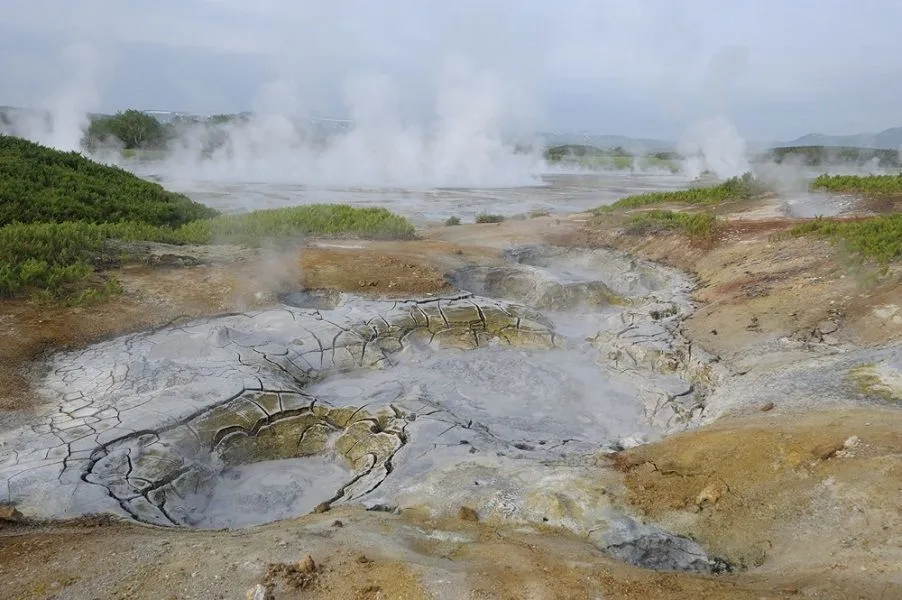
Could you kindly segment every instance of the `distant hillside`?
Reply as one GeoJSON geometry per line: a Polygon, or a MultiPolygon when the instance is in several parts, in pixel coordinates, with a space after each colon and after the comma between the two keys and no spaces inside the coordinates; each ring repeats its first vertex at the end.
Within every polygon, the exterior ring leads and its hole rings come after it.
{"type": "Polygon", "coordinates": [[[835,146],[895,150],[899,150],[902,145],[902,127],[895,127],[876,133],[864,133],[842,136],[828,135],[817,133],[808,134],[792,141],[779,145],[796,147],[803,146],[835,146]]]}
{"type": "Polygon", "coordinates": [[[538,134],[544,141],[547,147],[570,145],[578,145],[591,146],[604,149],[621,148],[631,153],[640,154],[659,152],[670,152],[676,150],[676,144],[670,141],[654,139],[631,138],[626,136],[584,133],[576,132],[547,132],[538,134]]]}

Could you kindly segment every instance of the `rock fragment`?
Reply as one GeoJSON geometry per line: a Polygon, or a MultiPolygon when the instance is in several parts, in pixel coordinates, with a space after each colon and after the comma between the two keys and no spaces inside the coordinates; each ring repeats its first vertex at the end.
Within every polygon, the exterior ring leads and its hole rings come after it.
{"type": "Polygon", "coordinates": [[[815,446],[811,451],[814,456],[820,460],[827,460],[834,456],[838,452],[844,448],[845,440],[834,442],[828,442],[815,446]]]}

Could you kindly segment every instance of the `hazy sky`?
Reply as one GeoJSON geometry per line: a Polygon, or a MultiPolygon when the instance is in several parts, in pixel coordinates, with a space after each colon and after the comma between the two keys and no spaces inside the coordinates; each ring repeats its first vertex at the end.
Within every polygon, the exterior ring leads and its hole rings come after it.
{"type": "Polygon", "coordinates": [[[897,0],[589,0],[223,0],[4,0],[0,16],[0,104],[35,105],[53,101],[78,103],[87,109],[109,111],[126,108],[227,112],[268,107],[305,114],[342,117],[367,89],[348,84],[362,76],[376,76],[403,114],[426,118],[449,102],[467,102],[469,86],[496,89],[499,105],[519,124],[541,129],[573,129],[675,139],[694,120],[715,114],[726,114],[749,140],[790,139],[809,132],[852,133],[902,125],[902,3],[897,0]]]}

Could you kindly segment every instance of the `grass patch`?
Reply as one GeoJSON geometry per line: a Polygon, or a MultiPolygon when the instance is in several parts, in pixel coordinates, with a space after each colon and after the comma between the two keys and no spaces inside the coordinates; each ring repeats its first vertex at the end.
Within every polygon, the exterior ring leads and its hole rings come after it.
{"type": "Polygon", "coordinates": [[[902,174],[857,176],[853,175],[835,175],[821,174],[810,183],[810,190],[877,196],[892,195],[902,195],[902,174]]]}
{"type": "Polygon", "coordinates": [[[480,224],[493,223],[502,223],[505,219],[502,215],[492,214],[481,214],[476,216],[475,222],[480,224]]]}
{"type": "Polygon", "coordinates": [[[718,224],[716,216],[711,212],[689,213],[659,210],[650,211],[630,216],[626,223],[626,232],[631,235],[650,235],[663,232],[679,232],[697,241],[710,240],[714,238],[718,224]]]}
{"type": "Polygon", "coordinates": [[[867,259],[871,259],[884,266],[902,259],[902,214],[897,213],[891,215],[877,216],[854,221],[817,218],[797,226],[790,230],[792,236],[815,235],[831,238],[843,242],[849,250],[867,259]]]}
{"type": "Polygon", "coordinates": [[[877,397],[886,402],[902,402],[899,392],[895,390],[882,379],[877,371],[877,365],[871,363],[857,366],[851,369],[847,376],[847,381],[851,384],[861,393],[865,395],[877,397]]]}
{"type": "Polygon", "coordinates": [[[111,240],[159,242],[173,244],[204,244],[227,243],[257,246],[268,240],[277,240],[305,234],[359,237],[373,239],[410,239],[416,234],[412,223],[384,209],[322,204],[267,210],[237,215],[224,215],[120,169],[98,164],[76,153],[63,153],[17,138],[0,135],[0,298],[29,294],[37,300],[81,305],[121,291],[116,280],[99,276],[97,271],[119,263],[120,257],[111,240]]]}
{"type": "Polygon", "coordinates": [[[537,218],[550,216],[550,211],[546,209],[535,209],[528,212],[528,218],[537,218]]]}
{"type": "Polygon", "coordinates": [[[456,226],[461,224],[461,222],[460,218],[455,216],[451,216],[446,220],[444,224],[447,226],[456,226]]]}
{"type": "Polygon", "coordinates": [[[717,185],[708,187],[695,187],[684,190],[661,192],[654,192],[624,197],[609,206],[597,208],[596,213],[625,208],[635,208],[659,204],[715,205],[732,200],[748,200],[765,194],[770,191],[768,187],[750,173],[746,173],[741,176],[731,178],[717,185]]]}
{"type": "Polygon", "coordinates": [[[75,152],[63,153],[20,138],[0,134],[0,227],[14,222],[29,223],[79,221],[98,223],[132,221],[175,227],[199,219],[212,217],[217,214],[215,210],[190,200],[186,196],[167,191],[158,184],[146,181],[122,169],[96,163],[75,152]]]}
{"type": "Polygon", "coordinates": [[[179,228],[175,233],[178,243],[208,244],[213,243],[230,243],[255,246],[267,240],[293,237],[304,234],[359,237],[369,239],[390,239],[395,240],[412,239],[415,235],[415,228],[404,217],[398,216],[383,208],[358,208],[345,205],[319,204],[257,211],[251,213],[222,215],[210,219],[195,221],[179,228]]]}
{"type": "Polygon", "coordinates": [[[118,262],[119,256],[108,240],[156,242],[174,244],[212,244],[233,243],[257,247],[265,241],[289,238],[304,234],[353,236],[370,239],[410,239],[414,237],[414,227],[405,218],[397,216],[382,208],[356,208],[343,205],[309,205],[305,206],[260,211],[241,215],[222,215],[209,219],[199,220],[174,228],[138,222],[98,223],[73,222],[51,223],[15,223],[0,228],[0,297],[10,297],[25,293],[66,302],[76,298],[90,299],[90,290],[98,291],[98,285],[108,292],[116,291],[108,282],[91,282],[96,270],[118,262]]]}

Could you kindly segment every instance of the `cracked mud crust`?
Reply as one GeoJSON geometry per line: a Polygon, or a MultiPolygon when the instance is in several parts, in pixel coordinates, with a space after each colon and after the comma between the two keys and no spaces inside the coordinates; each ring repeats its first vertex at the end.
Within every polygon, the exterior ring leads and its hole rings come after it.
{"type": "Polygon", "coordinates": [[[326,312],[286,308],[196,322],[115,339],[86,350],[56,355],[42,385],[47,398],[56,398],[56,408],[47,407],[31,425],[2,435],[4,454],[0,469],[7,483],[0,496],[34,516],[51,517],[110,510],[107,498],[115,500],[128,515],[156,524],[187,524],[203,512],[211,483],[228,467],[253,462],[319,455],[338,457],[350,472],[336,490],[310,482],[321,503],[352,499],[375,489],[391,468],[391,456],[403,444],[405,421],[388,406],[373,414],[362,406],[330,407],[303,393],[304,386],[327,372],[366,367],[385,368],[408,346],[468,349],[496,343],[533,348],[553,348],[555,335],[541,317],[527,308],[463,295],[449,299],[377,303],[348,301],[342,310],[326,312]]]}
{"type": "Polygon", "coordinates": [[[0,457],[8,482],[0,506],[0,598],[243,597],[271,584],[277,598],[505,598],[529,595],[553,598],[888,598],[902,595],[897,502],[902,446],[898,407],[885,396],[898,382],[902,314],[896,270],[877,279],[844,263],[837,249],[811,239],[771,240],[769,233],[788,224],[775,220],[732,224],[716,245],[699,249],[675,234],[639,239],[575,216],[426,230],[427,239],[406,243],[326,242],[261,257],[232,250],[228,258],[164,259],[121,272],[126,294],[110,304],[80,311],[7,303],[3,368],[20,378],[18,392],[7,391],[5,419],[0,457]],[[308,555],[316,561],[315,577],[297,590],[267,572],[292,573],[308,555]],[[115,513],[129,522],[87,516],[74,523],[40,520],[96,512],[115,513]],[[693,273],[694,280],[648,260],[664,261],[693,273]]]}

